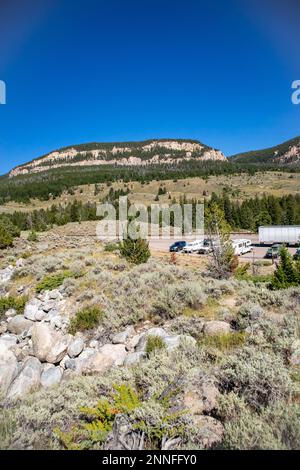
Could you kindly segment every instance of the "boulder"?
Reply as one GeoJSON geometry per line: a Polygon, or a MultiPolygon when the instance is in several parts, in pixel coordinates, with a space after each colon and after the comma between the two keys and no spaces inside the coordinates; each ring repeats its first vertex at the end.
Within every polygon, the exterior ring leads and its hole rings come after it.
{"type": "Polygon", "coordinates": [[[196,341],[192,336],[186,335],[177,335],[175,336],[167,336],[163,338],[163,340],[165,344],[168,351],[171,351],[176,348],[183,342],[187,342],[192,345],[196,345],[196,341]]]}
{"type": "Polygon", "coordinates": [[[14,267],[11,265],[10,264],[7,268],[0,270],[0,283],[6,283],[10,281],[13,275],[14,271],[14,267]]]}
{"type": "Polygon", "coordinates": [[[10,401],[14,401],[23,397],[30,392],[34,391],[38,389],[40,385],[40,379],[42,368],[40,361],[35,357],[31,357],[26,359],[20,372],[13,382],[8,391],[7,398],[10,401]]]}
{"type": "Polygon", "coordinates": [[[120,344],[116,345],[108,344],[106,344],[99,349],[99,353],[105,358],[109,358],[113,361],[113,365],[118,366],[119,366],[123,365],[126,355],[127,357],[127,352],[125,346],[120,344]]]}
{"type": "Polygon", "coordinates": [[[78,374],[84,374],[103,373],[108,369],[113,366],[113,359],[109,357],[105,356],[99,352],[93,349],[89,348],[81,353],[79,357],[75,359],[71,359],[66,362],[66,368],[73,370],[78,374]]]}
{"type": "Polygon", "coordinates": [[[185,391],[184,398],[184,407],[193,415],[208,413],[218,406],[217,405],[218,399],[220,395],[219,391],[215,385],[211,383],[204,383],[199,386],[201,387],[190,388],[185,391]]]}
{"type": "Polygon", "coordinates": [[[33,323],[32,321],[27,319],[22,315],[17,315],[9,319],[8,324],[8,331],[17,335],[21,335],[24,331],[27,331],[32,327],[33,323]]]}
{"type": "Polygon", "coordinates": [[[146,357],[146,354],[142,351],[138,351],[140,352],[134,352],[127,355],[124,362],[124,366],[128,366],[127,367],[136,365],[137,364],[144,358],[146,357]]]}
{"type": "Polygon", "coordinates": [[[5,315],[6,319],[7,317],[8,319],[17,315],[17,311],[13,308],[10,308],[10,309],[6,311],[5,315]]]}
{"type": "Polygon", "coordinates": [[[18,367],[18,362],[13,352],[8,349],[5,345],[0,345],[0,390],[1,394],[5,396],[11,384],[17,375],[19,370],[18,367]]]}
{"type": "Polygon", "coordinates": [[[36,323],[32,329],[32,340],[33,352],[36,357],[42,362],[47,362],[55,364],[60,362],[64,356],[67,350],[69,344],[70,338],[68,335],[63,335],[59,332],[54,330],[49,324],[45,323],[36,323]]]}
{"type": "Polygon", "coordinates": [[[84,341],[81,337],[77,337],[73,340],[72,340],[68,347],[67,352],[68,354],[71,358],[76,357],[81,353],[84,347],[84,341]]]}
{"type": "Polygon", "coordinates": [[[63,375],[63,370],[59,367],[54,367],[51,367],[46,370],[44,370],[41,376],[41,382],[42,386],[47,388],[59,384],[61,380],[63,375]]]}
{"type": "Polygon", "coordinates": [[[157,327],[153,327],[155,328],[150,328],[148,331],[141,335],[141,336],[135,348],[135,351],[143,351],[146,349],[147,341],[149,336],[157,336],[163,338],[167,337],[168,335],[164,329],[157,327]]]}
{"type": "Polygon", "coordinates": [[[122,344],[126,343],[130,336],[131,336],[134,334],[134,330],[133,326],[129,326],[122,332],[115,334],[112,339],[112,343],[115,344],[122,344]]]}
{"type": "Polygon", "coordinates": [[[224,428],[221,422],[216,419],[209,416],[201,415],[194,415],[193,418],[193,422],[197,430],[197,440],[203,447],[208,449],[221,443],[223,438],[224,432],[224,428]]]}
{"type": "Polygon", "coordinates": [[[7,349],[10,349],[16,346],[17,342],[17,337],[14,335],[10,334],[6,333],[8,334],[3,334],[0,338],[0,343],[1,347],[3,347],[7,349]]]}
{"type": "Polygon", "coordinates": [[[211,336],[230,333],[231,329],[230,324],[226,322],[222,321],[208,321],[204,326],[204,334],[208,336],[211,336]]]}
{"type": "Polygon", "coordinates": [[[39,299],[35,298],[33,298],[33,299],[26,303],[24,311],[24,317],[27,319],[34,321],[36,320],[36,315],[39,310],[41,306],[41,302],[39,299]]]}

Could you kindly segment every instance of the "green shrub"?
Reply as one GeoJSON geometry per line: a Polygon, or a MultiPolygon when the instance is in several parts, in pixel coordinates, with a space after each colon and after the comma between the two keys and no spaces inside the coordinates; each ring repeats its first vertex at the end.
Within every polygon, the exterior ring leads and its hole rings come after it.
{"type": "Polygon", "coordinates": [[[27,297],[19,297],[9,296],[7,297],[0,297],[0,317],[8,310],[12,308],[16,310],[18,314],[22,314],[24,311],[25,305],[27,301],[27,297]]]}
{"type": "Polygon", "coordinates": [[[13,245],[13,238],[9,232],[4,226],[0,225],[0,249],[4,249],[13,245]]]}
{"type": "Polygon", "coordinates": [[[68,278],[74,277],[74,274],[70,271],[62,271],[62,272],[46,276],[37,284],[36,288],[36,292],[39,293],[46,290],[52,290],[57,288],[62,285],[63,281],[68,278]]]}
{"type": "Polygon", "coordinates": [[[119,251],[120,248],[118,243],[107,243],[104,248],[104,251],[109,252],[114,252],[119,251]]]}
{"type": "Polygon", "coordinates": [[[157,295],[157,298],[154,304],[154,313],[163,319],[173,318],[182,314],[185,308],[188,307],[191,309],[196,310],[200,309],[205,304],[207,297],[203,290],[202,286],[196,282],[182,282],[174,284],[167,285],[160,290],[157,295]]]}
{"type": "Polygon", "coordinates": [[[27,239],[30,242],[34,242],[38,241],[38,237],[36,232],[35,231],[31,231],[28,236],[27,239]]]}
{"type": "Polygon", "coordinates": [[[212,336],[205,336],[199,343],[199,347],[212,347],[220,350],[223,352],[242,346],[245,343],[246,335],[244,332],[230,332],[232,333],[214,335],[212,336]]]}
{"type": "Polygon", "coordinates": [[[104,397],[99,400],[96,406],[92,407],[80,407],[81,418],[80,427],[74,427],[68,432],[63,432],[58,428],[54,429],[54,433],[66,450],[77,450],[88,449],[98,443],[103,443],[112,429],[115,419],[118,414],[130,414],[141,404],[137,394],[131,386],[126,384],[122,384],[119,386],[114,385],[114,391],[110,399],[104,397]]]}
{"type": "Polygon", "coordinates": [[[127,236],[120,244],[120,252],[121,256],[131,263],[136,264],[141,264],[147,262],[151,255],[149,248],[149,244],[145,239],[139,238],[135,240],[127,236]]]}
{"type": "Polygon", "coordinates": [[[146,351],[146,353],[148,357],[152,352],[166,348],[165,342],[162,340],[164,339],[159,336],[151,335],[147,338],[146,351]]]}
{"type": "Polygon", "coordinates": [[[102,311],[96,307],[89,307],[82,309],[77,312],[74,318],[72,318],[69,327],[69,333],[74,334],[78,331],[83,331],[91,329],[97,326],[103,315],[102,311]]]}

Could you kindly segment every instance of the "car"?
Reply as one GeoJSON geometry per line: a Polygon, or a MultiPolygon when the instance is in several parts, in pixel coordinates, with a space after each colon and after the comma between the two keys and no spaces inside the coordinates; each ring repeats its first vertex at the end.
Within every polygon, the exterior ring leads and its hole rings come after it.
{"type": "Polygon", "coordinates": [[[282,247],[282,245],[280,244],[275,244],[271,246],[273,247],[268,248],[268,249],[265,255],[265,258],[269,258],[273,259],[278,258],[280,254],[280,250],[282,247]]]}
{"type": "Polygon", "coordinates": [[[198,253],[201,254],[208,254],[212,252],[214,247],[215,249],[218,245],[216,241],[209,239],[204,239],[202,246],[199,248],[198,253]]]}
{"type": "Polygon", "coordinates": [[[203,240],[195,240],[195,241],[187,243],[185,247],[182,249],[183,253],[189,253],[198,252],[200,248],[201,248],[203,244],[203,240]]]}
{"type": "Polygon", "coordinates": [[[297,247],[296,253],[294,255],[294,260],[300,260],[300,246],[298,249],[297,247]]]}
{"type": "Polygon", "coordinates": [[[174,243],[169,247],[169,251],[172,252],[178,252],[182,251],[187,244],[187,242],[185,241],[178,241],[174,243]]]}

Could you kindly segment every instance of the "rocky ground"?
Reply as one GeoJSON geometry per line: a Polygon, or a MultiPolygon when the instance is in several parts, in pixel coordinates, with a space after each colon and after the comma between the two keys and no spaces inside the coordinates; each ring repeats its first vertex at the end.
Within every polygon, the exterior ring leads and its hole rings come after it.
{"type": "Polygon", "coordinates": [[[113,448],[124,449],[147,448],[181,449],[188,448],[215,448],[242,449],[265,448],[287,449],[300,447],[299,371],[300,357],[299,322],[300,306],[300,288],[273,293],[265,285],[235,280],[220,281],[207,277],[203,265],[182,266],[172,264],[169,257],[153,256],[145,265],[131,266],[116,254],[108,251],[78,224],[78,237],[68,235],[57,237],[57,231],[48,232],[36,242],[29,243],[23,238],[17,240],[15,246],[2,254],[0,274],[0,386],[2,397],[0,424],[0,447],[29,449],[50,448],[113,448]],[[95,323],[74,328],[74,320],[80,318],[80,313],[98,311],[95,323]]]}

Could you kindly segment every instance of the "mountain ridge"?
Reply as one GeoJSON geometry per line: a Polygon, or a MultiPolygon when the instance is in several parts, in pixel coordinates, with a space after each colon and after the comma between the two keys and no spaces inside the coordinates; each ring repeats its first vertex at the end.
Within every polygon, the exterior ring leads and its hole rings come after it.
{"type": "Polygon", "coordinates": [[[275,146],[253,151],[244,152],[230,156],[229,159],[231,162],[238,163],[255,163],[259,164],[264,163],[268,163],[282,165],[289,165],[300,164],[300,136],[298,136],[275,146]]]}
{"type": "Polygon", "coordinates": [[[114,142],[93,142],[64,147],[34,159],[26,163],[13,168],[9,173],[10,177],[46,171],[55,168],[74,166],[89,166],[112,165],[128,166],[169,164],[192,160],[197,161],[205,161],[209,160],[216,161],[227,161],[227,159],[221,151],[208,146],[197,140],[187,139],[149,139],[144,141],[114,142]]]}

